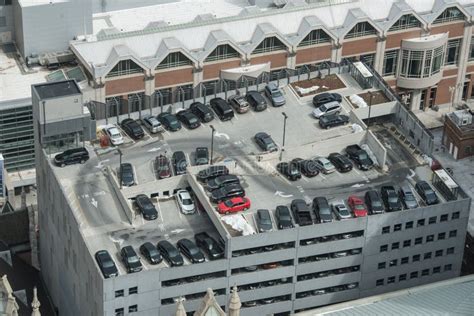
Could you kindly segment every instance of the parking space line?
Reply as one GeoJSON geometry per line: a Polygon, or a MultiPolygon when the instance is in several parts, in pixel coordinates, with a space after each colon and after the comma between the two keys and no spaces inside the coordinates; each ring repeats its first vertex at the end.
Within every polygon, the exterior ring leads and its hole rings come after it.
{"type": "Polygon", "coordinates": [[[164,131],[168,136],[172,136],[171,135],[168,130],[165,129],[164,131]]]}
{"type": "Polygon", "coordinates": [[[304,181],[309,183],[309,180],[305,177],[300,178],[304,181]]]}
{"type": "Polygon", "coordinates": [[[158,200],[156,204],[158,208],[158,217],[159,217],[162,224],[164,225],[164,221],[161,208],[159,201],[158,200]]]}
{"type": "Polygon", "coordinates": [[[355,166],[353,169],[358,175],[361,175],[361,172],[358,170],[357,169],[355,166]]]}
{"type": "Polygon", "coordinates": [[[234,118],[237,120],[239,120],[238,115],[234,115],[234,118]]]}
{"type": "Polygon", "coordinates": [[[322,173],[318,174],[325,180],[326,180],[326,178],[322,173]]]}

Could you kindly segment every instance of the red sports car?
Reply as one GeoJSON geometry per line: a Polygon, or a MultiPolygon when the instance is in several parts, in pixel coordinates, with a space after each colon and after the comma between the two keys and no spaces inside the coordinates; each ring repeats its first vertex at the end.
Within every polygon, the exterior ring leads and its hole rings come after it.
{"type": "Polygon", "coordinates": [[[348,204],[351,209],[353,212],[355,217],[362,217],[367,216],[368,212],[366,207],[363,201],[359,197],[355,196],[350,196],[348,199],[348,204]]]}
{"type": "Polygon", "coordinates": [[[242,211],[249,209],[251,204],[249,199],[245,197],[233,197],[235,198],[228,199],[223,201],[217,205],[217,211],[221,214],[225,214],[242,211]]]}

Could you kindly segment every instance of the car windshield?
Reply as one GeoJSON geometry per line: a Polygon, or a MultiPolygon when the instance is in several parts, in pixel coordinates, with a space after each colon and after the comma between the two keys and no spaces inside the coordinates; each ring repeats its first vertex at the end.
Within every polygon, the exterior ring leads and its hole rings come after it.
{"type": "Polygon", "coordinates": [[[434,200],[436,197],[434,192],[430,190],[431,191],[427,191],[426,194],[426,196],[428,200],[434,200]]]}
{"type": "Polygon", "coordinates": [[[277,90],[278,91],[273,91],[272,94],[272,96],[278,98],[276,97],[281,97],[282,95],[282,93],[281,92],[277,90]]]}
{"type": "Polygon", "coordinates": [[[373,200],[372,202],[372,206],[376,207],[380,207],[382,206],[380,201],[378,200],[373,200]]]}
{"type": "Polygon", "coordinates": [[[138,257],[134,255],[134,256],[129,257],[128,261],[131,263],[135,263],[139,262],[139,258],[138,257]]]}
{"type": "Polygon", "coordinates": [[[173,118],[170,117],[169,120],[169,125],[172,127],[177,127],[179,126],[179,122],[173,118]]]}
{"type": "Polygon", "coordinates": [[[273,142],[271,138],[269,137],[264,137],[263,140],[264,143],[267,144],[272,144],[273,142]]]}
{"type": "Polygon", "coordinates": [[[356,210],[363,210],[366,208],[361,204],[356,204],[355,207],[356,210]]]}
{"type": "Polygon", "coordinates": [[[232,207],[233,206],[233,202],[230,200],[226,200],[225,202],[224,200],[224,205],[228,207],[232,207]]]}
{"type": "Polygon", "coordinates": [[[157,169],[160,171],[167,171],[169,168],[169,166],[162,161],[161,163],[160,161],[160,164],[157,169]]]}
{"type": "Polygon", "coordinates": [[[190,198],[186,198],[182,200],[183,205],[192,205],[193,203],[191,199],[190,198]]]}
{"type": "Polygon", "coordinates": [[[109,268],[114,266],[114,264],[112,260],[107,260],[109,259],[105,260],[103,263],[103,265],[105,268],[109,268]]]}
{"type": "Polygon", "coordinates": [[[148,248],[148,251],[150,255],[150,256],[154,257],[152,256],[156,256],[158,255],[158,251],[153,247],[149,247],[151,248],[148,248]]]}
{"type": "Polygon", "coordinates": [[[366,153],[361,151],[358,155],[360,160],[367,159],[368,157],[366,153]]]}
{"type": "Polygon", "coordinates": [[[415,199],[412,193],[410,192],[405,192],[405,200],[410,201],[411,201],[415,199]]]}
{"type": "Polygon", "coordinates": [[[332,166],[332,164],[328,161],[324,162],[323,161],[323,166],[326,168],[331,168],[332,166]]]}
{"type": "Polygon", "coordinates": [[[170,257],[174,257],[178,255],[178,252],[175,250],[177,249],[171,248],[169,250],[168,248],[168,253],[170,257]]]}
{"type": "Polygon", "coordinates": [[[318,108],[323,112],[324,112],[328,109],[324,106],[326,105],[323,105],[318,108]]]}

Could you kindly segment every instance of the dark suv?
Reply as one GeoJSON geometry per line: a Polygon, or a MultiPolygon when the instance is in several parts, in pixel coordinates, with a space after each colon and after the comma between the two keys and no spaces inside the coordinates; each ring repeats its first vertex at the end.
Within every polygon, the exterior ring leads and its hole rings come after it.
{"type": "Polygon", "coordinates": [[[315,107],[318,107],[324,104],[335,101],[340,102],[342,101],[342,98],[340,94],[334,93],[322,93],[313,97],[313,101],[312,102],[315,107]]]}
{"type": "Polygon", "coordinates": [[[210,260],[214,260],[218,259],[223,258],[224,254],[224,252],[222,248],[217,241],[213,238],[206,232],[202,232],[197,234],[193,237],[195,237],[196,245],[204,251],[208,256],[210,260]]]}
{"type": "Polygon", "coordinates": [[[164,240],[158,242],[157,247],[160,253],[164,259],[168,262],[170,266],[182,266],[184,262],[182,257],[178,250],[168,241],[164,240]]]}
{"type": "Polygon", "coordinates": [[[206,182],[211,179],[215,178],[222,175],[226,175],[230,173],[227,167],[222,165],[215,165],[199,171],[197,175],[197,179],[201,182],[206,182]]]}
{"type": "Polygon", "coordinates": [[[212,121],[214,119],[214,115],[211,109],[207,106],[200,102],[195,102],[190,105],[190,109],[192,113],[193,113],[204,123],[212,121]]]}
{"type": "Polygon", "coordinates": [[[142,265],[139,258],[136,253],[132,246],[126,246],[121,249],[121,254],[122,260],[127,269],[128,273],[138,272],[142,270],[142,265]]]}
{"type": "Polygon", "coordinates": [[[380,196],[376,190],[370,190],[366,192],[365,197],[365,202],[368,208],[368,211],[372,214],[379,214],[384,212],[384,208],[382,200],[380,196]]]}
{"type": "Polygon", "coordinates": [[[399,211],[403,209],[402,202],[401,202],[398,194],[394,187],[390,185],[391,186],[383,186],[381,189],[381,196],[386,208],[388,212],[395,211],[399,211]]]}
{"type": "Polygon", "coordinates": [[[173,153],[172,157],[172,161],[174,169],[176,175],[181,175],[186,173],[186,169],[188,165],[188,163],[185,155],[183,151],[177,151],[173,153]]]}
{"type": "Polygon", "coordinates": [[[120,124],[122,128],[131,138],[135,139],[139,139],[144,137],[144,132],[142,128],[135,120],[128,118],[123,120],[120,124]]]}
{"type": "Polygon", "coordinates": [[[82,147],[78,148],[72,149],[67,150],[62,153],[56,155],[54,159],[55,164],[59,166],[64,167],[67,165],[79,163],[83,164],[84,163],[88,160],[89,160],[89,154],[86,148],[82,147]]]}
{"type": "Polygon", "coordinates": [[[237,197],[244,197],[245,195],[245,191],[240,184],[236,183],[232,184],[229,184],[211,192],[210,197],[211,202],[216,203],[218,203],[228,198],[237,197]]]}
{"type": "Polygon", "coordinates": [[[336,168],[339,172],[348,172],[352,170],[353,169],[353,165],[349,158],[346,156],[339,153],[333,153],[329,154],[328,159],[336,168]]]}
{"type": "Polygon", "coordinates": [[[439,202],[437,195],[435,192],[426,181],[420,181],[416,183],[415,188],[418,193],[427,205],[431,205],[436,204],[439,202]]]}
{"type": "Polygon", "coordinates": [[[313,200],[313,210],[315,214],[316,218],[320,223],[331,222],[333,221],[333,217],[331,209],[327,200],[325,197],[315,197],[313,200]]]}
{"type": "Polygon", "coordinates": [[[162,261],[162,257],[160,253],[154,245],[150,242],[146,242],[140,246],[140,253],[147,259],[150,264],[158,264],[162,261]]]}
{"type": "Polygon", "coordinates": [[[177,245],[180,251],[193,263],[201,263],[205,261],[204,255],[203,254],[199,248],[191,241],[189,239],[183,238],[183,239],[178,240],[177,245]]]}
{"type": "Polygon", "coordinates": [[[287,229],[292,228],[294,227],[288,207],[283,205],[279,205],[276,207],[275,216],[277,221],[277,225],[279,229],[287,229]]]}
{"type": "Polygon", "coordinates": [[[248,102],[254,110],[258,112],[263,111],[267,108],[267,104],[265,99],[264,98],[259,92],[255,91],[248,91],[247,95],[246,93],[246,98],[248,102]]]}
{"type": "Polygon", "coordinates": [[[207,147],[197,147],[195,153],[195,165],[204,165],[209,163],[209,151],[207,147]]]}
{"type": "Polygon", "coordinates": [[[234,112],[232,108],[224,99],[220,98],[215,98],[210,100],[210,104],[216,114],[220,119],[221,121],[225,121],[230,120],[234,117],[234,112]]]}

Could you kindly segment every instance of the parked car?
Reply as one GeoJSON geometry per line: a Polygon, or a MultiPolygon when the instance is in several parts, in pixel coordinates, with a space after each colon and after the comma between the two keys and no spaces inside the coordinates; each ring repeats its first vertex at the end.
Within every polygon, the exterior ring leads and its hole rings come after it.
{"type": "Polygon", "coordinates": [[[95,258],[98,265],[104,277],[105,278],[109,278],[118,276],[118,270],[112,258],[107,250],[100,250],[95,253],[95,258]]]}
{"type": "Polygon", "coordinates": [[[314,197],[313,202],[312,206],[317,220],[319,223],[333,222],[333,216],[331,210],[331,209],[327,200],[325,197],[314,197]]]}
{"type": "Polygon", "coordinates": [[[123,163],[120,165],[119,176],[120,180],[123,186],[132,186],[136,184],[134,170],[132,164],[128,163],[123,163]]]}
{"type": "Polygon", "coordinates": [[[413,209],[418,207],[418,203],[412,190],[408,184],[405,184],[400,187],[399,194],[402,201],[406,209],[413,209]]]}
{"type": "Polygon", "coordinates": [[[195,165],[204,165],[209,163],[209,151],[207,147],[197,147],[195,153],[195,165]]]}
{"type": "Polygon", "coordinates": [[[158,179],[162,179],[171,177],[171,168],[169,159],[165,156],[164,155],[160,155],[155,158],[155,172],[157,176],[158,179]]]}
{"type": "Polygon", "coordinates": [[[253,109],[253,110],[258,112],[263,111],[267,108],[267,103],[263,96],[257,91],[248,91],[246,95],[246,98],[248,102],[253,109]]]}
{"type": "Polygon", "coordinates": [[[415,188],[417,192],[427,205],[433,205],[438,203],[439,201],[438,197],[436,193],[427,182],[422,180],[423,181],[418,181],[415,186],[415,188]]]}
{"type": "Polygon", "coordinates": [[[221,121],[225,121],[230,120],[234,117],[234,112],[232,108],[224,99],[220,98],[215,98],[210,100],[210,104],[212,108],[221,121]]]}
{"type": "Polygon", "coordinates": [[[180,122],[175,115],[167,112],[162,112],[164,113],[160,113],[157,117],[158,120],[164,127],[165,128],[170,131],[175,132],[181,129],[182,127],[180,122]]]}
{"type": "Polygon", "coordinates": [[[278,228],[281,229],[287,229],[292,228],[294,227],[290,213],[290,212],[287,206],[279,205],[276,208],[275,215],[277,223],[278,228]]]}
{"type": "Polygon", "coordinates": [[[176,175],[181,175],[186,173],[186,169],[188,165],[187,161],[186,156],[183,151],[177,151],[173,153],[172,157],[172,161],[174,169],[176,175]]]}
{"type": "Polygon", "coordinates": [[[332,114],[330,115],[324,115],[319,118],[319,124],[321,128],[327,129],[338,126],[343,125],[345,125],[349,123],[349,116],[345,115],[336,114],[332,114]]]}
{"type": "Polygon", "coordinates": [[[339,153],[333,153],[329,154],[328,159],[334,166],[338,171],[343,173],[348,172],[352,170],[353,166],[352,162],[345,156],[339,153]]]}
{"type": "Polygon", "coordinates": [[[291,161],[291,164],[294,164],[300,172],[303,175],[310,178],[318,175],[319,173],[319,169],[317,164],[312,160],[307,160],[300,158],[296,158],[291,161]]]}
{"type": "Polygon", "coordinates": [[[342,102],[342,97],[340,94],[336,93],[320,93],[322,94],[315,95],[312,102],[315,107],[318,107],[324,104],[330,103],[335,101],[339,103],[342,102]]]}
{"type": "Polygon", "coordinates": [[[217,211],[221,214],[226,214],[233,213],[241,211],[244,211],[249,209],[251,205],[251,203],[249,199],[244,197],[235,197],[233,198],[227,199],[221,202],[217,205],[217,211]]]}
{"type": "Polygon", "coordinates": [[[121,248],[121,254],[122,260],[126,268],[128,273],[140,272],[141,271],[143,267],[139,258],[132,246],[126,246],[121,248]]]}
{"type": "Polygon", "coordinates": [[[399,211],[403,209],[402,204],[398,195],[394,187],[390,185],[386,186],[382,186],[381,189],[381,196],[384,203],[385,207],[388,212],[395,211],[399,211]]]}
{"type": "Polygon", "coordinates": [[[214,115],[211,109],[206,105],[200,102],[195,102],[190,105],[190,108],[191,112],[195,114],[201,121],[201,122],[206,123],[211,121],[214,119],[214,115]]]}
{"type": "Polygon", "coordinates": [[[161,132],[164,130],[162,125],[155,116],[147,115],[140,120],[142,120],[142,124],[151,132],[149,133],[156,133],[161,132]]]}
{"type": "Polygon", "coordinates": [[[256,219],[259,232],[267,232],[273,230],[273,227],[269,210],[265,209],[259,209],[258,211],[257,209],[256,219]]]}
{"type": "Polygon", "coordinates": [[[177,202],[179,206],[181,213],[185,214],[186,215],[190,214],[194,214],[196,210],[195,205],[192,198],[190,194],[187,190],[183,189],[176,191],[177,202]]]}
{"type": "Polygon", "coordinates": [[[288,179],[291,181],[295,181],[299,179],[301,179],[301,174],[296,164],[284,162],[282,162],[277,164],[277,170],[288,179]]]}
{"type": "Polygon", "coordinates": [[[371,214],[379,214],[383,213],[385,209],[381,198],[379,194],[376,190],[370,190],[365,193],[365,202],[367,206],[370,213],[371,214]]]}
{"type": "Polygon", "coordinates": [[[360,169],[365,171],[370,169],[373,167],[374,163],[366,151],[356,144],[352,145],[350,145],[346,147],[345,151],[349,158],[353,160],[358,167],[360,169]]]}
{"type": "Polygon", "coordinates": [[[358,197],[353,195],[348,197],[348,204],[352,211],[355,217],[362,217],[367,216],[368,213],[363,201],[358,197]]]}
{"type": "Polygon", "coordinates": [[[227,167],[222,165],[214,165],[199,171],[197,175],[197,177],[198,181],[202,182],[206,182],[212,179],[222,175],[226,175],[230,173],[227,167]]]}
{"type": "Polygon", "coordinates": [[[118,128],[114,126],[111,126],[104,129],[112,145],[116,146],[120,145],[124,143],[124,141],[123,137],[118,128]]]}
{"type": "Polygon", "coordinates": [[[170,266],[182,266],[184,262],[182,257],[178,250],[170,242],[166,240],[163,240],[158,242],[157,247],[159,251],[163,258],[167,261],[170,266]]]}
{"type": "Polygon", "coordinates": [[[332,203],[332,207],[334,212],[335,213],[337,218],[340,220],[352,218],[352,216],[350,212],[343,201],[342,200],[340,201],[336,201],[332,203]]]}
{"type": "Polygon", "coordinates": [[[214,260],[219,259],[224,257],[224,251],[217,241],[213,238],[206,232],[202,232],[200,233],[199,233],[194,236],[196,243],[196,245],[204,251],[208,256],[210,260],[214,260]]]}
{"type": "Polygon", "coordinates": [[[296,199],[291,202],[291,208],[295,222],[299,225],[302,226],[312,225],[313,223],[310,212],[309,208],[304,200],[300,199],[296,199]]]}
{"type": "Polygon", "coordinates": [[[268,84],[267,84],[265,88],[265,94],[271,101],[274,107],[276,107],[283,106],[286,102],[285,98],[278,86],[274,83],[272,82],[268,84]]]}
{"type": "Polygon", "coordinates": [[[216,203],[218,203],[226,199],[234,197],[244,197],[245,195],[245,191],[240,184],[235,183],[233,184],[229,184],[222,187],[211,192],[210,194],[210,198],[211,202],[216,203]]]}
{"type": "Polygon", "coordinates": [[[319,158],[315,158],[314,161],[317,166],[322,173],[327,174],[334,172],[336,169],[334,165],[326,158],[322,157],[317,157],[319,158]]]}
{"type": "Polygon", "coordinates": [[[212,191],[220,188],[226,185],[231,184],[240,184],[240,181],[238,177],[234,175],[222,175],[208,181],[206,185],[206,189],[210,191],[212,191]]]}
{"type": "Polygon", "coordinates": [[[151,200],[147,195],[143,194],[140,194],[135,197],[135,202],[142,215],[145,220],[154,220],[158,217],[158,213],[154,205],[151,200]]]}
{"type": "Polygon", "coordinates": [[[156,265],[154,264],[159,264],[163,259],[160,253],[154,245],[150,242],[146,242],[140,246],[139,250],[143,257],[145,257],[147,261],[151,264],[156,265]]]}
{"type": "Polygon", "coordinates": [[[182,254],[183,254],[193,263],[201,263],[205,261],[204,255],[203,254],[199,248],[190,240],[185,238],[178,240],[177,245],[182,254]]]}
{"type": "Polygon", "coordinates": [[[82,164],[89,160],[89,154],[86,148],[82,147],[78,147],[80,148],[69,149],[55,156],[54,159],[55,164],[61,167],[65,167],[67,165],[75,164],[79,163],[82,164]]]}
{"type": "Polygon", "coordinates": [[[330,115],[338,114],[342,109],[342,108],[339,102],[334,101],[334,102],[327,103],[320,106],[312,111],[312,114],[315,118],[319,118],[318,119],[323,116],[330,115]]]}
{"type": "Polygon", "coordinates": [[[181,123],[185,125],[188,129],[194,129],[199,127],[200,125],[200,121],[198,117],[190,111],[186,110],[180,110],[182,111],[177,112],[176,116],[181,123]]]}
{"type": "Polygon", "coordinates": [[[130,118],[127,118],[122,121],[120,125],[123,130],[132,138],[136,140],[144,137],[144,132],[141,126],[134,120],[130,118]]]}
{"type": "Polygon", "coordinates": [[[264,132],[260,132],[256,134],[255,133],[254,139],[257,144],[263,151],[267,151],[271,152],[278,151],[278,147],[277,146],[271,137],[271,136],[264,132]]]}
{"type": "Polygon", "coordinates": [[[242,114],[248,112],[249,108],[249,104],[245,98],[245,97],[238,95],[233,95],[228,98],[228,102],[237,113],[242,114]]]}

